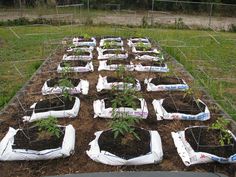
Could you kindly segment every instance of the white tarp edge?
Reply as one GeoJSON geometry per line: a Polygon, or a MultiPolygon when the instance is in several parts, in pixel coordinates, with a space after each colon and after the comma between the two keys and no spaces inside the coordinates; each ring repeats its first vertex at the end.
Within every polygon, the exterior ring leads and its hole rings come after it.
{"type": "Polygon", "coordinates": [[[75,51],[80,50],[91,52],[94,50],[94,46],[87,46],[89,47],[83,46],[77,46],[75,47],[70,47],[65,51],[70,52],[71,52],[75,51]]]}
{"type": "MultiPolygon", "coordinates": [[[[127,113],[129,115],[142,118],[142,119],[146,119],[148,116],[148,110],[146,101],[142,98],[140,99],[139,99],[141,103],[141,107],[136,109],[131,108],[127,107],[120,107],[115,110],[115,112],[127,113]]],[[[95,100],[93,104],[94,112],[94,118],[100,117],[101,118],[112,118],[112,107],[106,108],[105,107],[105,103],[104,99],[100,99],[102,100],[95,100]]]]}
{"type": "MultiPolygon", "coordinates": [[[[188,142],[186,141],[185,136],[185,131],[179,131],[177,132],[172,132],[171,134],[174,141],[175,146],[177,149],[177,151],[183,162],[186,166],[188,166],[196,164],[207,163],[211,162],[228,163],[236,163],[236,154],[232,155],[228,158],[221,157],[211,154],[203,152],[195,152],[194,150],[188,142]]],[[[236,138],[230,130],[229,132],[236,141],[236,138]]],[[[185,130],[188,129],[187,127],[185,130]]]]}
{"type": "Polygon", "coordinates": [[[109,38],[101,39],[99,45],[100,46],[104,46],[104,45],[107,41],[112,42],[113,45],[119,46],[123,46],[123,42],[120,37],[116,38],[109,38]],[[118,39],[119,41],[120,42],[117,41],[118,39]]]}
{"type": "Polygon", "coordinates": [[[129,159],[127,160],[119,157],[106,151],[101,151],[98,142],[98,140],[103,131],[99,131],[95,133],[95,139],[89,143],[90,147],[90,149],[86,151],[87,155],[94,161],[109,165],[136,165],[155,164],[161,162],[163,158],[163,153],[161,139],[159,133],[156,131],[149,131],[151,136],[150,148],[151,150],[148,154],[136,157],[136,158],[129,159]]]}
{"type": "Polygon", "coordinates": [[[127,71],[134,71],[134,66],[132,62],[130,62],[130,65],[115,64],[107,65],[107,60],[103,60],[105,61],[99,61],[99,64],[98,71],[106,70],[110,71],[114,71],[118,69],[120,65],[121,66],[124,66],[127,71]]]}
{"type": "Polygon", "coordinates": [[[67,61],[70,60],[68,61],[73,60],[83,60],[87,61],[92,59],[93,57],[92,52],[89,51],[90,54],[88,55],[69,55],[65,54],[63,55],[63,59],[61,59],[67,61]]]}
{"type": "Polygon", "coordinates": [[[147,91],[176,91],[176,90],[180,91],[184,91],[189,89],[189,87],[183,79],[180,80],[184,83],[182,84],[173,84],[163,85],[165,84],[156,85],[152,83],[151,82],[153,78],[148,78],[150,79],[145,79],[144,82],[147,86],[147,91]]]}
{"type": "Polygon", "coordinates": [[[52,110],[44,112],[41,112],[35,113],[35,108],[37,103],[35,103],[29,108],[33,109],[33,112],[31,116],[25,116],[23,117],[23,121],[33,122],[34,121],[47,118],[49,116],[53,116],[57,118],[64,118],[68,117],[71,118],[75,118],[78,114],[80,106],[80,102],[79,98],[75,97],[75,102],[73,108],[70,110],[52,110]]]}
{"type": "Polygon", "coordinates": [[[102,54],[106,51],[111,51],[114,49],[105,49],[101,51],[100,49],[98,52],[98,58],[97,56],[98,60],[108,59],[112,60],[110,59],[127,59],[128,57],[128,53],[127,52],[124,54],[102,54]]]}
{"type": "Polygon", "coordinates": [[[171,120],[175,120],[173,119],[182,120],[192,120],[205,121],[209,119],[210,119],[210,112],[206,104],[204,103],[199,99],[197,100],[206,106],[204,112],[199,113],[195,115],[180,113],[168,113],[164,108],[162,105],[164,99],[156,100],[155,98],[152,103],[155,111],[156,113],[157,120],[164,120],[162,119],[171,120]]]}
{"type": "Polygon", "coordinates": [[[40,151],[21,149],[13,149],[12,146],[14,142],[14,138],[15,134],[21,129],[16,129],[9,127],[8,133],[5,136],[0,143],[0,161],[6,161],[27,160],[43,160],[59,158],[65,157],[69,156],[74,153],[75,139],[75,130],[72,125],[67,125],[65,128],[65,132],[63,140],[62,146],[55,149],[47,149],[40,151]]]}
{"type": "Polygon", "coordinates": [[[96,40],[93,36],[91,39],[93,41],[79,41],[79,38],[73,38],[73,44],[76,46],[94,46],[92,47],[96,46],[96,40]]]}
{"type": "Polygon", "coordinates": [[[142,52],[149,53],[158,53],[156,54],[161,53],[156,49],[154,49],[146,51],[141,51],[137,50],[135,46],[132,47],[132,52],[135,53],[144,53],[142,52]]]}
{"type": "MultiPolygon", "coordinates": [[[[83,68],[83,66],[73,67],[69,67],[67,68],[71,71],[69,72],[88,72],[92,71],[90,72],[94,71],[94,68],[92,62],[88,62],[83,68]]],[[[57,72],[60,73],[64,72],[63,71],[63,67],[60,66],[60,63],[57,68],[57,72]]]]}
{"type": "MultiPolygon", "coordinates": [[[[84,80],[80,79],[80,81],[77,86],[72,88],[66,87],[64,89],[66,89],[67,90],[69,94],[76,94],[81,93],[85,95],[89,94],[88,93],[89,87],[89,82],[86,80],[84,80]]],[[[64,88],[59,86],[53,87],[49,87],[47,83],[50,79],[48,79],[44,84],[42,88],[42,93],[43,95],[54,94],[62,94],[63,90],[63,89],[64,88]]]]}
{"type": "Polygon", "coordinates": [[[119,90],[123,90],[125,88],[123,87],[133,88],[137,91],[140,91],[141,90],[141,86],[139,80],[136,79],[136,84],[134,87],[132,83],[116,82],[108,83],[107,80],[107,76],[102,77],[100,74],[99,77],[98,82],[96,88],[98,92],[102,91],[103,89],[107,90],[111,90],[114,87],[119,90]]]}
{"type": "Polygon", "coordinates": [[[136,46],[138,42],[142,42],[143,44],[151,47],[151,45],[150,41],[146,38],[132,38],[127,40],[127,45],[130,47],[136,46]]]}
{"type": "Polygon", "coordinates": [[[145,72],[169,72],[169,70],[166,63],[165,66],[161,67],[162,66],[144,66],[140,63],[135,65],[135,69],[136,71],[145,72]]]}

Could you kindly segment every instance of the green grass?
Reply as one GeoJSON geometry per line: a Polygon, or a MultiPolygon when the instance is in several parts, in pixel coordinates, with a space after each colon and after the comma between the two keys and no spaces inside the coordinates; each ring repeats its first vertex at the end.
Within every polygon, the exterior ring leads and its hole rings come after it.
{"type": "Polygon", "coordinates": [[[208,91],[232,117],[236,118],[236,110],[232,107],[236,107],[236,52],[235,48],[236,38],[236,33],[231,33],[221,32],[217,33],[209,31],[183,30],[157,29],[130,28],[126,27],[121,27],[117,28],[109,26],[103,27],[89,26],[63,26],[59,27],[53,26],[21,26],[17,27],[12,27],[12,28],[20,38],[18,38],[7,28],[0,28],[0,46],[1,44],[0,57],[0,107],[3,107],[16,92],[29,78],[35,71],[38,66],[42,61],[40,60],[46,57],[55,46],[43,46],[44,41],[56,40],[58,41],[67,36],[73,36],[85,33],[96,36],[103,35],[117,35],[125,37],[141,35],[150,37],[158,41],[163,48],[185,66],[190,73],[195,77],[200,84],[204,86],[208,91]],[[16,66],[22,74],[22,76],[16,71],[15,66],[16,66]]]}

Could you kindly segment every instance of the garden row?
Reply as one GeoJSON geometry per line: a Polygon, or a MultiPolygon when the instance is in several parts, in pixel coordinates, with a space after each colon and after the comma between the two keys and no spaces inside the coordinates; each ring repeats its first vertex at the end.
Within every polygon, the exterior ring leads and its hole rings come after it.
{"type": "MultiPolygon", "coordinates": [[[[6,161],[19,160],[43,160],[69,156],[73,154],[75,149],[75,129],[71,124],[64,126],[57,125],[57,118],[74,118],[78,117],[81,105],[81,97],[88,98],[90,92],[99,96],[93,98],[93,106],[94,118],[112,118],[109,122],[109,129],[95,132],[95,139],[89,143],[90,149],[86,151],[88,156],[95,161],[111,165],[139,165],[160,163],[163,158],[163,153],[161,137],[157,131],[144,129],[138,126],[141,119],[148,119],[151,101],[157,120],[178,120],[205,121],[211,118],[208,107],[200,98],[196,98],[194,92],[183,79],[171,76],[153,75],[153,73],[165,73],[170,72],[163,55],[147,38],[133,37],[126,40],[119,37],[109,36],[98,38],[84,36],[74,38],[71,45],[67,47],[61,61],[57,66],[57,76],[52,78],[46,78],[41,90],[44,99],[34,103],[22,118],[23,122],[33,122],[30,127],[22,129],[15,129],[10,127],[6,135],[0,143],[0,160],[6,161]],[[91,81],[81,78],[83,75],[78,73],[90,73],[94,71],[94,63],[98,62],[98,72],[104,71],[113,72],[112,76],[93,75],[96,79],[96,91],[89,90],[91,81]],[[151,93],[160,93],[164,91],[173,93],[160,99],[153,97],[151,93]],[[139,80],[132,72],[145,73],[145,80],[139,80]],[[143,95],[144,91],[151,95],[147,102],[143,95]],[[47,148],[40,146],[46,142],[47,148]]],[[[171,133],[176,148],[183,162],[187,166],[199,163],[215,162],[226,163],[236,163],[236,138],[234,134],[225,128],[228,122],[223,119],[219,119],[209,127],[203,126],[186,127],[184,130],[171,133]]]]}

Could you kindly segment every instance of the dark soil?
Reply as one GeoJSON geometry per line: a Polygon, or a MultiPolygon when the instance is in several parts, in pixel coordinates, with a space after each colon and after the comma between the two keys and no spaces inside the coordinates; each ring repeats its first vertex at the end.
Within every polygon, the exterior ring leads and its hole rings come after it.
{"type": "Polygon", "coordinates": [[[205,109],[205,105],[200,102],[197,104],[195,100],[190,96],[178,95],[174,95],[172,96],[164,99],[162,105],[167,112],[170,113],[180,113],[191,114],[195,115],[204,111],[205,109]]]}
{"type": "MultiPolygon", "coordinates": [[[[112,107],[112,100],[115,99],[115,95],[114,97],[109,96],[111,97],[104,99],[105,104],[105,108],[109,108],[112,107]]],[[[137,108],[141,108],[141,104],[139,99],[135,99],[134,101],[137,108]]],[[[121,103],[123,104],[116,106],[119,107],[130,107],[125,103],[121,103]]]]}
{"type": "Polygon", "coordinates": [[[144,51],[145,52],[150,51],[151,53],[152,49],[151,47],[139,47],[137,46],[135,47],[137,51],[144,51]]]}
{"type": "Polygon", "coordinates": [[[62,61],[60,64],[61,67],[65,67],[66,66],[65,63],[69,64],[70,67],[80,67],[78,66],[85,67],[86,66],[88,62],[80,60],[74,60],[72,61],[62,61]]]}
{"type": "Polygon", "coordinates": [[[158,78],[154,78],[151,80],[151,84],[152,83],[156,85],[160,85],[162,84],[164,85],[179,84],[183,84],[183,83],[182,79],[181,79],[174,77],[156,77],[158,78]]]}
{"type": "Polygon", "coordinates": [[[78,52],[72,52],[71,54],[79,56],[89,56],[90,54],[90,53],[85,51],[82,51],[78,52]]]}
{"type": "Polygon", "coordinates": [[[138,53],[139,56],[147,55],[155,57],[158,56],[158,53],[152,52],[141,52],[143,53],[138,53]]]}
{"type": "Polygon", "coordinates": [[[152,61],[142,61],[141,64],[143,66],[151,66],[164,67],[165,65],[166,64],[161,62],[155,61],[156,62],[152,61]]]}
{"type": "Polygon", "coordinates": [[[103,52],[104,56],[106,54],[126,54],[126,52],[121,50],[108,50],[103,52]]]}
{"type": "Polygon", "coordinates": [[[121,42],[121,40],[119,39],[114,39],[110,40],[109,38],[109,40],[105,38],[103,39],[106,39],[106,42],[121,42]]]}
{"type": "Polygon", "coordinates": [[[147,43],[149,42],[138,40],[136,41],[132,41],[133,43],[137,43],[142,42],[143,43],[147,43]]]}
{"type": "MultiPolygon", "coordinates": [[[[107,81],[108,83],[119,82],[126,82],[126,83],[128,82],[124,79],[116,77],[107,76],[107,81]]],[[[136,83],[136,80],[135,81],[136,83]]]]}
{"type": "Polygon", "coordinates": [[[63,110],[69,110],[73,108],[75,101],[75,96],[74,98],[73,96],[71,101],[69,98],[58,97],[60,98],[55,97],[57,98],[43,100],[38,102],[37,103],[35,109],[35,113],[44,112],[52,110],[56,111],[63,110]]]}
{"type": "Polygon", "coordinates": [[[232,137],[230,145],[229,143],[228,145],[226,141],[224,146],[221,146],[219,142],[222,132],[220,130],[212,129],[208,129],[207,127],[201,128],[203,127],[195,127],[186,130],[185,133],[186,140],[190,143],[191,147],[197,152],[205,152],[216,155],[220,157],[224,157],[227,158],[234,154],[236,154],[236,142],[232,137]]]}
{"type": "MultiPolygon", "coordinates": [[[[51,79],[47,81],[48,88],[49,87],[55,87],[59,85],[59,80],[64,78],[60,78],[56,77],[56,78],[51,79]]],[[[81,79],[68,79],[72,84],[75,88],[78,84],[79,84],[80,80],[81,79]]]]}
{"type": "Polygon", "coordinates": [[[12,147],[14,149],[23,149],[40,151],[42,150],[58,148],[62,146],[62,142],[64,137],[64,128],[61,128],[61,133],[59,138],[58,138],[54,135],[47,136],[49,135],[43,136],[42,133],[44,132],[39,131],[37,127],[33,127],[35,128],[31,128],[18,131],[16,135],[14,137],[14,143],[12,147]]]}
{"type": "Polygon", "coordinates": [[[135,132],[138,136],[141,139],[139,140],[135,138],[134,137],[129,140],[128,143],[122,143],[122,138],[123,140],[124,136],[119,136],[115,139],[113,138],[114,136],[112,131],[111,130],[105,131],[102,133],[98,140],[98,143],[101,151],[103,150],[111,153],[117,156],[125,159],[129,159],[143,155],[144,155],[150,152],[150,133],[143,129],[137,128],[136,127],[135,132]]]}
{"type": "Polygon", "coordinates": [[[108,46],[103,46],[100,48],[105,49],[117,49],[121,50],[121,46],[113,45],[109,45],[111,46],[106,47],[108,46]]]}
{"type": "Polygon", "coordinates": [[[119,65],[119,64],[126,65],[130,65],[130,61],[128,60],[108,60],[107,63],[109,65],[114,65],[112,64],[119,65]]]}

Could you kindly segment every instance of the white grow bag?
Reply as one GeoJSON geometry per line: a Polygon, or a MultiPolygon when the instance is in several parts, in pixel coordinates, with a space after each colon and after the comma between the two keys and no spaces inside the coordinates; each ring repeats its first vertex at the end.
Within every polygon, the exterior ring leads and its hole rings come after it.
{"type": "Polygon", "coordinates": [[[199,99],[197,100],[206,106],[204,111],[199,113],[195,115],[190,114],[178,113],[168,113],[164,108],[162,105],[164,99],[156,100],[155,98],[152,103],[155,111],[156,113],[157,120],[164,120],[162,119],[171,120],[175,120],[173,119],[182,120],[193,120],[204,121],[210,119],[210,113],[208,108],[206,104],[204,103],[199,99]]]}
{"type": "Polygon", "coordinates": [[[76,37],[78,38],[73,38],[73,44],[76,46],[94,46],[92,47],[96,46],[96,40],[93,36],[91,39],[93,41],[80,41],[84,39],[82,38],[80,38],[76,37]]]}
{"type": "MultiPolygon", "coordinates": [[[[94,71],[94,68],[92,62],[88,62],[84,67],[82,66],[73,67],[69,67],[69,71],[72,72],[88,72],[92,71],[90,72],[94,71]]],[[[60,63],[57,68],[57,72],[60,73],[64,72],[63,71],[63,67],[60,66],[60,63]]]]}
{"type": "MultiPolygon", "coordinates": [[[[84,80],[80,79],[80,81],[77,86],[73,87],[74,88],[65,87],[64,90],[67,90],[69,94],[76,94],[81,93],[85,95],[89,94],[88,93],[89,87],[89,82],[86,80],[84,80]]],[[[49,78],[44,84],[42,88],[42,93],[43,95],[54,94],[62,94],[63,92],[63,87],[58,86],[54,87],[49,87],[47,82],[51,80],[49,78]]]]}
{"type": "Polygon", "coordinates": [[[144,66],[140,63],[135,65],[135,69],[136,71],[145,72],[169,72],[169,70],[166,63],[165,65],[164,63],[164,66],[144,66]]]}
{"type": "Polygon", "coordinates": [[[163,85],[165,84],[156,85],[152,83],[151,82],[153,78],[148,78],[150,79],[145,79],[144,82],[147,86],[147,91],[184,91],[189,89],[189,87],[183,79],[180,80],[184,83],[180,84],[173,84],[163,85]]]}
{"type": "Polygon", "coordinates": [[[131,61],[129,65],[115,64],[108,65],[108,63],[107,65],[108,60],[102,60],[104,61],[99,61],[99,64],[98,71],[106,70],[109,71],[113,71],[117,70],[120,66],[124,66],[125,68],[125,70],[130,71],[134,71],[134,65],[131,61]]]}
{"type": "Polygon", "coordinates": [[[90,53],[88,54],[90,55],[69,55],[65,54],[63,55],[63,59],[61,59],[67,61],[70,60],[82,60],[87,61],[92,59],[93,57],[92,52],[90,51],[85,51],[90,53]]]}
{"type": "Polygon", "coordinates": [[[65,51],[69,52],[73,52],[77,50],[90,51],[92,52],[94,50],[94,46],[77,46],[73,47],[70,47],[65,51]]]}
{"type": "MultiPolygon", "coordinates": [[[[216,155],[204,152],[195,152],[194,150],[188,142],[186,141],[185,136],[185,132],[188,128],[192,128],[190,127],[189,127],[184,130],[185,131],[171,132],[172,137],[174,141],[175,146],[177,149],[177,151],[183,162],[186,166],[190,166],[190,165],[206,163],[215,162],[224,163],[222,164],[231,163],[236,163],[236,154],[234,154],[227,158],[216,156],[216,155]]],[[[229,133],[231,134],[235,141],[236,141],[236,138],[232,132],[228,130],[229,133]]]]}
{"type": "Polygon", "coordinates": [[[132,52],[135,53],[144,53],[142,52],[149,53],[159,53],[157,49],[154,49],[145,51],[141,51],[137,50],[135,46],[132,47],[132,52]]]}
{"type": "MultiPolygon", "coordinates": [[[[120,107],[115,110],[115,112],[126,113],[129,115],[137,117],[144,119],[146,119],[148,116],[148,111],[147,104],[145,100],[141,98],[140,100],[139,98],[141,105],[141,107],[136,109],[131,108],[127,107],[120,107]]],[[[104,99],[100,99],[102,100],[95,100],[93,104],[94,114],[94,118],[100,117],[101,118],[112,118],[112,113],[113,107],[105,108],[105,103],[104,99]]]]}
{"type": "Polygon", "coordinates": [[[110,37],[109,38],[105,38],[100,40],[100,42],[99,46],[105,46],[103,45],[107,42],[111,42],[113,46],[114,45],[119,46],[123,46],[123,42],[121,38],[119,37],[114,37],[116,38],[110,37]]]}
{"type": "Polygon", "coordinates": [[[78,114],[80,106],[80,99],[76,97],[75,96],[75,101],[73,106],[72,109],[68,110],[51,110],[43,112],[35,112],[35,108],[37,104],[37,102],[30,106],[32,107],[29,108],[33,109],[33,112],[31,116],[25,116],[23,117],[23,121],[33,122],[34,121],[42,119],[48,118],[48,116],[52,116],[58,118],[63,118],[67,117],[71,118],[75,118],[78,114]]]}
{"type": "Polygon", "coordinates": [[[36,160],[41,160],[54,159],[58,158],[67,157],[74,153],[75,139],[75,130],[72,125],[67,125],[65,128],[65,132],[62,144],[62,146],[54,149],[46,149],[41,151],[22,149],[13,149],[12,146],[14,143],[14,137],[19,130],[20,132],[20,129],[15,129],[10,127],[7,134],[5,136],[0,143],[0,161],[12,161],[25,160],[29,161],[36,160]]]}
{"type": "Polygon", "coordinates": [[[159,56],[157,55],[161,52],[158,51],[154,53],[156,53],[156,56],[152,56],[152,55],[146,53],[142,55],[142,53],[141,52],[135,55],[135,59],[139,60],[143,60],[156,61],[163,61],[164,59],[163,55],[159,56]]]}
{"type": "MultiPolygon", "coordinates": [[[[98,60],[107,59],[127,59],[128,57],[128,53],[126,52],[123,54],[104,54],[104,52],[109,51],[115,51],[112,49],[106,49],[102,50],[98,50],[98,60]]],[[[124,50],[119,50],[122,51],[124,50]]]]}
{"type": "Polygon", "coordinates": [[[142,155],[134,158],[128,159],[127,160],[119,157],[109,152],[105,151],[101,151],[98,142],[98,140],[103,131],[97,131],[99,132],[95,132],[95,139],[89,143],[90,147],[90,149],[86,152],[89,157],[94,161],[109,165],[136,165],[155,164],[161,162],[163,158],[163,153],[161,139],[159,133],[156,131],[149,131],[151,137],[150,144],[150,152],[145,155],[142,155]]]}
{"type": "Polygon", "coordinates": [[[119,90],[123,90],[125,88],[123,87],[129,88],[133,88],[137,91],[140,91],[141,90],[141,86],[139,80],[136,79],[135,82],[136,80],[136,84],[134,87],[132,83],[116,82],[114,82],[108,83],[107,78],[107,76],[103,77],[100,75],[99,76],[98,82],[96,87],[98,92],[102,91],[103,89],[107,90],[111,90],[114,87],[119,90]]]}
{"type": "Polygon", "coordinates": [[[136,46],[138,42],[142,42],[143,44],[151,47],[151,45],[150,41],[146,38],[132,38],[128,39],[128,42],[127,43],[129,47],[131,47],[136,46]]]}

